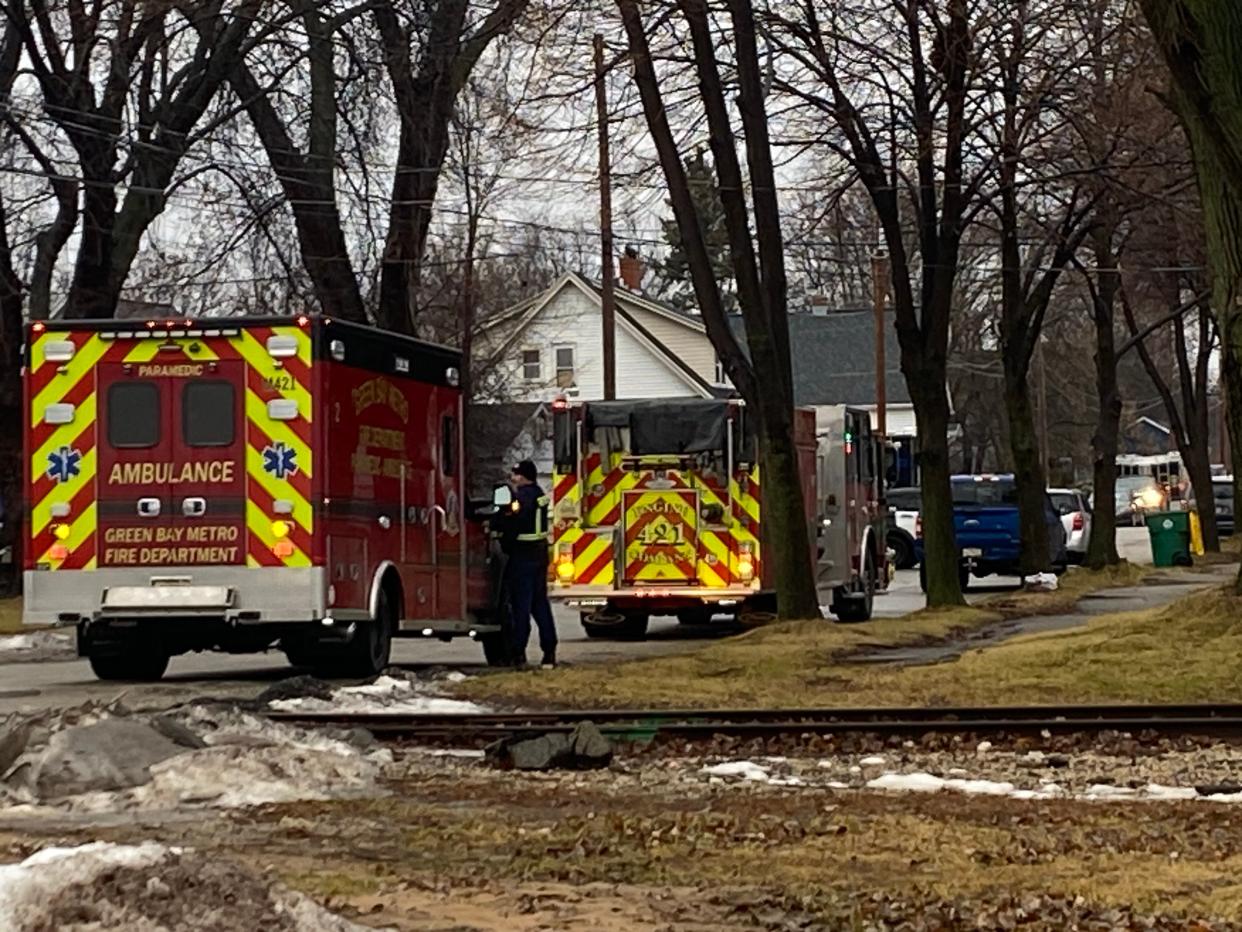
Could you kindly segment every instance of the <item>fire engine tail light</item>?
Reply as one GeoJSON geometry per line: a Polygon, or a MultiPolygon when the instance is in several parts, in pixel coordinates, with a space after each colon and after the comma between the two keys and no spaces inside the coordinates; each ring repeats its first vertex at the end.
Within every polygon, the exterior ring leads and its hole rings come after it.
{"type": "Polygon", "coordinates": [[[291,541],[287,539],[280,539],[272,547],[273,554],[281,559],[285,559],[294,555],[294,547],[291,541]]]}
{"type": "Polygon", "coordinates": [[[754,551],[753,543],[748,542],[743,542],[739,545],[738,568],[738,576],[744,582],[749,582],[753,579],[755,574],[754,551]]]}
{"type": "Polygon", "coordinates": [[[556,571],[558,580],[565,583],[573,581],[575,571],[573,561],[572,545],[568,544],[562,544],[558,546],[557,557],[557,561],[556,571]]]}
{"type": "Polygon", "coordinates": [[[70,526],[66,524],[58,524],[53,528],[53,533],[56,538],[61,541],[67,540],[70,536],[71,532],[70,526]]]}
{"type": "Polygon", "coordinates": [[[291,529],[289,523],[281,520],[272,521],[271,527],[271,531],[274,537],[280,540],[289,536],[291,529]]]}
{"type": "Polygon", "coordinates": [[[63,544],[58,543],[52,546],[49,550],[49,556],[51,560],[58,561],[62,561],[68,558],[68,548],[63,544]]]}

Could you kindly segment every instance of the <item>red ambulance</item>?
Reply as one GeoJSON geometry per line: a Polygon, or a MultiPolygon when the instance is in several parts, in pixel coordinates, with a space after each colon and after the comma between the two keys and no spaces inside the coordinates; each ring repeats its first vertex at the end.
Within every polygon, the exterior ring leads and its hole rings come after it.
{"type": "Polygon", "coordinates": [[[504,659],[494,566],[485,523],[488,508],[465,502],[458,352],[371,328],[320,318],[36,322],[29,327],[25,364],[26,454],[25,622],[76,626],[79,649],[102,679],[158,679],[174,654],[212,649],[241,653],[280,648],[293,663],[340,675],[369,676],[387,665],[393,636],[478,638],[490,660],[504,659]]]}

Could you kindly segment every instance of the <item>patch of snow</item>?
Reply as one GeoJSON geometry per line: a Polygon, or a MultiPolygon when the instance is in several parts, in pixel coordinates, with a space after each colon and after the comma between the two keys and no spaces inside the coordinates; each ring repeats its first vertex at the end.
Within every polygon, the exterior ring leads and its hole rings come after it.
{"type": "Polygon", "coordinates": [[[806,786],[805,781],[798,777],[794,776],[787,777],[770,777],[767,782],[772,786],[799,787],[806,786]]]}
{"type": "Polygon", "coordinates": [[[73,636],[63,632],[47,631],[37,631],[23,634],[0,637],[0,653],[7,652],[26,652],[44,649],[63,649],[70,645],[73,636]]]}
{"type": "Polygon", "coordinates": [[[285,747],[248,747],[226,745],[187,752],[151,766],[151,781],[128,791],[84,794],[64,801],[65,807],[78,812],[111,812],[141,810],[166,810],[196,806],[232,808],[299,801],[319,800],[380,793],[377,785],[381,765],[354,751],[350,754],[285,747]]]}
{"type": "Polygon", "coordinates": [[[885,757],[878,755],[871,756],[865,757],[858,762],[862,766],[883,766],[886,762],[885,757]]]}
{"type": "Polygon", "coordinates": [[[998,796],[1011,795],[1016,789],[1013,783],[1005,782],[1000,782],[985,780],[951,779],[945,781],[945,788],[972,795],[994,795],[998,796]]]}
{"type": "Polygon", "coordinates": [[[0,932],[19,932],[28,925],[24,918],[38,915],[34,912],[56,898],[60,892],[72,886],[90,886],[105,871],[118,867],[141,868],[156,865],[176,851],[162,845],[147,842],[136,846],[96,842],[73,848],[50,847],[33,854],[21,863],[0,866],[0,932]]]}
{"type": "Polygon", "coordinates": [[[1124,799],[1131,798],[1137,795],[1137,791],[1133,788],[1104,784],[1092,784],[1083,794],[1086,799],[1124,799]]]}
{"type": "Polygon", "coordinates": [[[834,789],[850,789],[850,785],[839,781],[832,780],[824,784],[827,788],[834,789]]]}
{"type": "Polygon", "coordinates": [[[456,749],[452,748],[446,749],[424,748],[416,752],[426,756],[467,759],[483,759],[486,751],[474,749],[456,749]]]}
{"type": "Polygon", "coordinates": [[[992,742],[986,740],[979,742],[976,748],[976,753],[980,754],[984,754],[992,750],[993,746],[992,742]]]}
{"type": "Polygon", "coordinates": [[[409,680],[380,675],[373,683],[335,689],[330,700],[308,697],[276,700],[269,703],[269,708],[277,711],[294,712],[330,712],[356,714],[376,713],[455,715],[470,715],[486,713],[488,709],[475,703],[446,697],[432,686],[409,680]]]}
{"type": "Polygon", "coordinates": [[[1242,793],[1221,793],[1202,797],[1204,800],[1219,803],[1242,803],[1242,793]]]}
{"type": "Polygon", "coordinates": [[[766,769],[751,761],[731,761],[703,767],[701,772],[711,777],[732,777],[755,782],[768,782],[770,778],[766,769]]]}
{"type": "Polygon", "coordinates": [[[1145,798],[1163,800],[1181,800],[1197,798],[1198,792],[1192,787],[1174,787],[1151,783],[1146,786],[1143,791],[1145,798]]]}
{"type": "Polygon", "coordinates": [[[888,773],[869,781],[865,784],[868,789],[875,789],[914,792],[938,792],[946,786],[946,780],[924,772],[917,772],[908,774],[888,773]]]}

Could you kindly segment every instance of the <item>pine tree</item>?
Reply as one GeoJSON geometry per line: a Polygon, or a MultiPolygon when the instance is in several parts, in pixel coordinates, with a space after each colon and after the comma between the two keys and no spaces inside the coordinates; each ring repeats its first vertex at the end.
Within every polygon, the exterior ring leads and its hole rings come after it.
{"type": "MultiPolygon", "coordinates": [[[[736,306],[727,228],[714,168],[700,149],[684,162],[693,200],[711,260],[712,268],[729,312],[734,313],[736,306]]],[[[668,256],[655,267],[662,297],[680,310],[694,313],[696,305],[685,248],[675,219],[662,220],[663,236],[669,247],[668,256]]]]}

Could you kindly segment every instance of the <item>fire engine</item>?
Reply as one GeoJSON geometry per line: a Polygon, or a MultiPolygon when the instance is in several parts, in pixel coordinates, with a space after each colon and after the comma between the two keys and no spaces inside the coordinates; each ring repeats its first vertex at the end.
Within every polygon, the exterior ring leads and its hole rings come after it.
{"type": "MultiPolygon", "coordinates": [[[[559,398],[554,404],[554,468],[551,503],[553,598],[580,610],[583,627],[589,637],[643,637],[652,615],[673,615],[683,623],[702,623],[724,614],[753,624],[776,611],[773,570],[765,558],[761,479],[756,435],[743,401],[677,399],[573,403],[559,398]]],[[[819,432],[814,409],[795,410],[795,445],[801,469],[808,520],[819,539],[818,583],[832,592],[832,611],[843,620],[868,620],[875,591],[887,577],[879,482],[867,413],[845,408],[819,432]]]]}
{"type": "Polygon", "coordinates": [[[452,350],[350,323],[306,316],[276,319],[34,322],[28,329],[25,360],[25,623],[76,625],[79,651],[102,679],[159,679],[171,656],[192,650],[259,651],[279,646],[293,663],[340,675],[369,675],[387,666],[393,636],[478,638],[491,661],[505,654],[486,524],[489,508],[464,501],[460,356],[452,350]]]}

